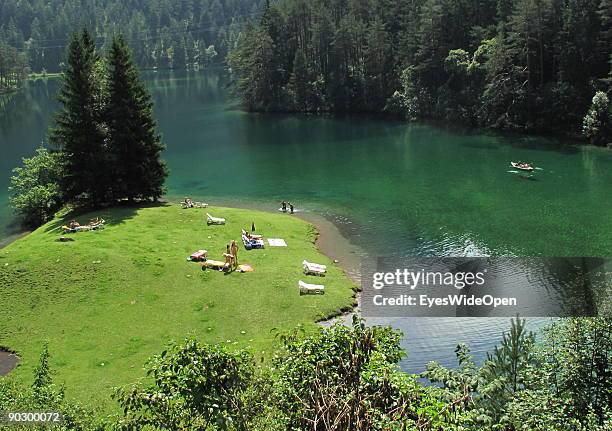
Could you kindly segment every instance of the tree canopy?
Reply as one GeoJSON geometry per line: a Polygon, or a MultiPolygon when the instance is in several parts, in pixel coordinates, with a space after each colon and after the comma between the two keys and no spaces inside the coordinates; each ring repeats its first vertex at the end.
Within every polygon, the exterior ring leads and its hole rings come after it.
{"type": "Polygon", "coordinates": [[[135,62],[141,67],[182,68],[206,64],[215,58],[220,61],[224,59],[227,52],[233,45],[245,22],[257,16],[264,0],[138,0],[127,2],[116,0],[97,0],[81,1],[57,0],[3,0],[0,4],[0,38],[26,57],[33,72],[56,72],[61,70],[65,50],[69,43],[71,34],[84,26],[91,29],[93,39],[98,47],[111,45],[114,35],[123,34],[126,41],[133,49],[135,62]]]}
{"type": "Polygon", "coordinates": [[[610,92],[610,70],[612,11],[609,0],[420,0],[393,2],[386,0],[342,0],[324,1],[283,0],[265,7],[261,19],[245,31],[229,58],[237,89],[248,109],[266,111],[311,111],[391,112],[411,118],[447,120],[471,125],[529,131],[561,131],[579,135],[593,95],[598,91],[610,92]]]}

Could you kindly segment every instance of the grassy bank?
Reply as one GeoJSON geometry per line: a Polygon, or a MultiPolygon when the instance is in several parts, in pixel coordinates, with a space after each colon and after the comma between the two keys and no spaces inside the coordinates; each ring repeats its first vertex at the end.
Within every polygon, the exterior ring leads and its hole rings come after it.
{"type": "Polygon", "coordinates": [[[148,357],[161,351],[168,342],[193,335],[206,342],[223,342],[242,347],[249,346],[256,355],[265,356],[274,345],[274,328],[288,329],[300,324],[312,327],[317,319],[333,314],[353,303],[353,283],[314,246],[316,231],[312,225],[286,214],[272,214],[242,209],[216,208],[184,210],[177,206],[162,205],[148,208],[117,208],[78,216],[81,223],[99,215],[108,222],[104,230],[73,234],[74,242],[57,242],[61,227],[67,219],[54,220],[0,251],[0,344],[17,351],[23,359],[21,364],[9,377],[28,381],[44,342],[48,341],[57,381],[66,384],[68,396],[109,411],[114,405],[109,397],[111,387],[132,382],[142,376],[142,365],[148,357]],[[209,250],[209,257],[218,260],[232,238],[240,243],[239,262],[253,265],[255,272],[226,274],[210,270],[203,271],[199,265],[185,260],[191,252],[203,248],[209,250]],[[322,296],[299,296],[297,285],[299,279],[309,280],[300,272],[303,259],[330,265],[327,278],[313,280],[326,284],[326,294],[322,296]],[[245,251],[240,241],[240,228],[249,229],[253,221],[258,232],[272,238],[284,238],[289,247],[245,251]],[[206,226],[205,212],[228,219],[226,226],[206,226]]]}

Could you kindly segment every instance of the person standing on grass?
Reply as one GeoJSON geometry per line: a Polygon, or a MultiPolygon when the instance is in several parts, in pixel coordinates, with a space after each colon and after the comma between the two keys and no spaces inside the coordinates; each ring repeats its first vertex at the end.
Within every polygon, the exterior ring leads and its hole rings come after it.
{"type": "Polygon", "coordinates": [[[233,240],[231,241],[230,252],[233,257],[233,260],[234,268],[237,268],[238,264],[238,260],[237,256],[238,252],[238,248],[237,244],[235,240],[233,240]]]}

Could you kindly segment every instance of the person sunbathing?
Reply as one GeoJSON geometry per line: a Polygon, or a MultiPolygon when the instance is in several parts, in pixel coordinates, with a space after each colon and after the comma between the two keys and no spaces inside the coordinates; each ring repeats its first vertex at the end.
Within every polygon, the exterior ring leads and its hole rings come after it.
{"type": "Polygon", "coordinates": [[[80,225],[76,220],[71,220],[69,223],[69,227],[70,229],[74,229],[81,226],[80,225]]]}
{"type": "Polygon", "coordinates": [[[243,230],[243,235],[248,241],[252,241],[260,239],[263,239],[263,235],[253,234],[243,230]]]}

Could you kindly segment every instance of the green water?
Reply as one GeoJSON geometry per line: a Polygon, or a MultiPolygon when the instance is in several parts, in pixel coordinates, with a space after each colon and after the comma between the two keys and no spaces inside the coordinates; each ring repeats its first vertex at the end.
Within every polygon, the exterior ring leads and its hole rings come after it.
{"type": "MultiPolygon", "coordinates": [[[[171,200],[187,195],[214,203],[237,203],[274,209],[283,198],[293,201],[299,209],[331,218],[351,240],[369,255],[452,255],[609,256],[612,243],[612,151],[536,137],[503,136],[476,131],[452,130],[369,117],[327,117],[249,114],[241,111],[227,93],[227,79],[218,71],[201,72],[161,72],[144,74],[156,102],[156,115],[168,149],[165,156],[171,170],[168,187],[171,200]],[[510,160],[526,160],[541,168],[529,179],[510,170],[510,160]]],[[[11,100],[0,117],[0,145],[3,155],[0,165],[0,223],[5,238],[14,230],[7,207],[6,188],[11,169],[23,156],[29,155],[44,137],[53,111],[57,80],[32,82],[11,100]]],[[[411,326],[410,358],[421,365],[425,359],[447,360],[457,339],[471,341],[479,352],[489,347],[503,325],[464,320],[461,324],[423,319],[411,326]]],[[[399,328],[407,324],[393,321],[399,328]]]]}

